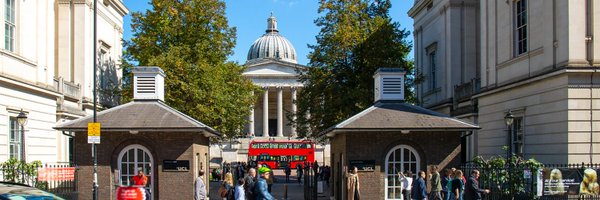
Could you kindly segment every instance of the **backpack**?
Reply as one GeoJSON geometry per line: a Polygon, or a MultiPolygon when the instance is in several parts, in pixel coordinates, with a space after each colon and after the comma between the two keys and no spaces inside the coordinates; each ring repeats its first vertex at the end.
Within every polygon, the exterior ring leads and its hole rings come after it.
{"type": "Polygon", "coordinates": [[[226,194],[227,200],[235,200],[235,187],[231,187],[229,191],[227,191],[227,196],[226,194]]]}

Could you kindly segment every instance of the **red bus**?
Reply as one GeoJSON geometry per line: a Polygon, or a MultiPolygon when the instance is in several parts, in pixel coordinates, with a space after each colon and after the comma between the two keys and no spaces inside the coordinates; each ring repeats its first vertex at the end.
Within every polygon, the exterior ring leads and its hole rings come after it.
{"type": "Polygon", "coordinates": [[[253,161],[259,163],[266,163],[271,169],[282,168],[290,164],[290,168],[294,169],[298,163],[309,162],[314,162],[314,143],[310,141],[252,141],[249,146],[248,153],[248,157],[249,161],[253,161]]]}

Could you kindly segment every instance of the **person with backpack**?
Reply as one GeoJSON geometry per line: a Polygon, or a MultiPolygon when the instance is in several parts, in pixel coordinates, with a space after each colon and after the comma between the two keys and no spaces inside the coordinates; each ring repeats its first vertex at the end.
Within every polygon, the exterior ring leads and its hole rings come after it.
{"type": "Polygon", "coordinates": [[[270,177],[271,170],[267,167],[263,167],[259,169],[259,172],[261,176],[258,180],[255,187],[255,194],[256,200],[274,200],[273,196],[268,192],[268,188],[266,180],[270,177]]]}
{"type": "Polygon", "coordinates": [[[255,168],[250,168],[247,175],[244,179],[245,183],[244,185],[245,195],[247,200],[254,200],[255,198],[254,190],[257,181],[256,170],[255,168]]]}

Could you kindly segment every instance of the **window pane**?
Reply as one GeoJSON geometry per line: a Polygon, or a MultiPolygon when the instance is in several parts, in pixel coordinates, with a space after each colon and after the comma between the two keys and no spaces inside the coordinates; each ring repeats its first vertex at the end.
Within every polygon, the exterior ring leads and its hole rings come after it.
{"type": "Polygon", "coordinates": [[[143,150],[139,149],[137,151],[137,155],[136,155],[138,163],[139,162],[143,162],[143,157],[144,153],[143,150]]]}
{"type": "Polygon", "coordinates": [[[388,198],[393,198],[394,194],[393,191],[394,193],[394,189],[392,188],[388,188],[388,198]]]}
{"type": "Polygon", "coordinates": [[[134,164],[128,164],[127,173],[130,175],[134,175],[135,173],[134,164]]]}
{"type": "Polygon", "coordinates": [[[128,156],[128,162],[134,162],[134,155],[135,151],[134,149],[130,149],[127,154],[128,156]]]}

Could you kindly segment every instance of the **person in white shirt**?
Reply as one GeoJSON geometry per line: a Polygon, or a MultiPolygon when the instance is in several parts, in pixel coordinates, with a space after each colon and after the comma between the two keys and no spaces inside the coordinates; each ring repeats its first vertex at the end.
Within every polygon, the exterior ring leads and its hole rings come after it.
{"type": "Polygon", "coordinates": [[[237,186],[235,188],[235,200],[245,200],[245,194],[244,185],[245,183],[244,178],[239,178],[237,184],[237,186]]]}
{"type": "Polygon", "coordinates": [[[200,170],[198,174],[199,174],[195,181],[194,195],[194,199],[197,200],[203,200],[207,199],[206,188],[205,184],[203,180],[204,171],[202,170],[200,170]]]}
{"type": "Polygon", "coordinates": [[[403,189],[402,195],[404,200],[410,200],[411,198],[411,188],[413,180],[411,171],[407,171],[405,176],[402,172],[398,172],[398,178],[401,183],[401,186],[403,189]]]}

